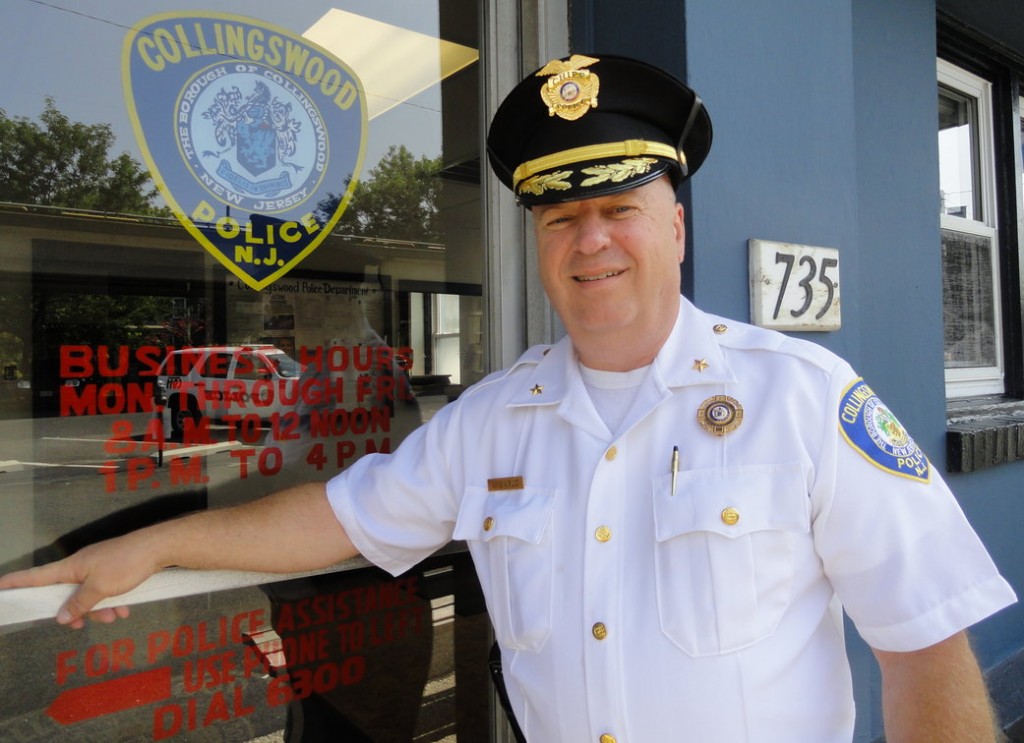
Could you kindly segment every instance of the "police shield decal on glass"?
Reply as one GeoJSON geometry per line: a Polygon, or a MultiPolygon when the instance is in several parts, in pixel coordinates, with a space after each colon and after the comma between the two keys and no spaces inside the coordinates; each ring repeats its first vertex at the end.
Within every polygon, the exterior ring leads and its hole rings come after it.
{"type": "Polygon", "coordinates": [[[126,37],[123,54],[124,93],[142,153],[164,198],[184,226],[217,260],[254,290],[262,289],[294,268],[326,238],[348,204],[362,165],[367,123],[365,96],[360,81],[344,63],[319,46],[289,32],[253,19],[216,13],[162,14],[141,21],[126,37]],[[325,214],[319,207],[328,195],[340,196],[333,211],[325,214]]]}

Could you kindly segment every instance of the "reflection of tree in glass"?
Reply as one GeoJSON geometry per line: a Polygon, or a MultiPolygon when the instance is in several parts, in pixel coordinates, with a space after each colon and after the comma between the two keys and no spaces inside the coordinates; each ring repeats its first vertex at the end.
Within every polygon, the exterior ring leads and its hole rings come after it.
{"type": "MultiPolygon", "coordinates": [[[[441,242],[438,211],[441,183],[439,176],[441,159],[422,156],[418,159],[403,145],[392,145],[377,165],[369,171],[366,178],[357,184],[350,202],[335,228],[338,233],[391,239],[430,242],[441,242]]],[[[340,196],[332,193],[318,203],[316,217],[325,222],[338,206],[340,196]]]]}
{"type": "Polygon", "coordinates": [[[167,311],[169,304],[165,298],[153,297],[119,296],[95,294],[67,294],[50,298],[45,307],[40,308],[40,314],[37,319],[40,329],[59,338],[61,344],[90,344],[105,345],[109,347],[123,345],[133,346],[144,345],[153,331],[152,324],[154,319],[167,311]]]}
{"type": "MultiPolygon", "coordinates": [[[[157,192],[146,169],[126,152],[112,158],[109,153],[116,139],[111,125],[74,122],[58,110],[53,99],[48,96],[38,122],[22,117],[10,117],[0,108],[0,201],[5,202],[149,216],[171,216],[168,207],[156,205],[157,192]]],[[[37,341],[36,355],[52,360],[62,344],[137,345],[156,334],[162,341],[178,329],[168,327],[170,303],[163,297],[67,293],[35,294],[26,280],[4,273],[0,295],[0,334],[5,340],[2,361],[14,363],[23,375],[30,372],[24,363],[32,357],[30,321],[34,322],[37,341]]]]}
{"type": "Polygon", "coordinates": [[[147,171],[126,152],[110,159],[109,152],[116,139],[110,124],[85,124],[72,121],[57,109],[52,98],[48,97],[38,123],[23,117],[10,117],[0,108],[0,201],[147,215],[170,216],[169,209],[155,206],[156,190],[147,171]]]}

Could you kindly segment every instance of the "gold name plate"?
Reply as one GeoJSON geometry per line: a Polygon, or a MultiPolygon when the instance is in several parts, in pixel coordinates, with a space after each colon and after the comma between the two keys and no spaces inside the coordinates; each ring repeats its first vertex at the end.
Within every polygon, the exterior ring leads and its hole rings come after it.
{"type": "Polygon", "coordinates": [[[488,492],[500,491],[521,490],[524,488],[524,480],[522,476],[513,476],[515,477],[493,478],[488,480],[488,492]]]}

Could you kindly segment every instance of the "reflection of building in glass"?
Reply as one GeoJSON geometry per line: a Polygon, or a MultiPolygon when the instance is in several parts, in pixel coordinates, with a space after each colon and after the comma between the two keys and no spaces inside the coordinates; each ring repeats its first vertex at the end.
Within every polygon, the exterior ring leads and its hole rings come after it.
{"type": "Polygon", "coordinates": [[[371,241],[331,235],[322,253],[337,270],[326,272],[318,255],[309,258],[310,271],[297,272],[258,294],[221,270],[174,221],[157,219],[130,223],[104,216],[34,207],[0,208],[6,251],[4,283],[10,296],[21,296],[0,319],[0,335],[5,341],[5,364],[12,367],[10,393],[0,396],[0,406],[45,414],[60,413],[62,390],[73,411],[92,413],[144,412],[150,384],[156,382],[152,364],[140,359],[138,349],[194,346],[271,344],[296,359],[338,338],[354,342],[370,341],[411,350],[406,354],[413,383],[436,387],[440,377],[453,384],[464,384],[482,376],[479,286],[445,282],[445,249],[440,246],[404,242],[371,241]],[[125,354],[126,362],[106,360],[85,372],[61,367],[62,347],[108,348],[125,354]],[[102,389],[103,401],[91,398],[102,389]]]}

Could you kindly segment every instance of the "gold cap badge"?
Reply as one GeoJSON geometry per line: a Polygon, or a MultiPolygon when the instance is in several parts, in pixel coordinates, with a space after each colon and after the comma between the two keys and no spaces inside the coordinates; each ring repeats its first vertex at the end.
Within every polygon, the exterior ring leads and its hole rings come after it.
{"type": "Polygon", "coordinates": [[[699,408],[697,418],[700,425],[705,431],[717,436],[723,436],[735,430],[743,421],[743,409],[739,402],[730,396],[722,395],[716,395],[705,400],[699,408]]]}
{"type": "Polygon", "coordinates": [[[555,60],[550,62],[537,72],[536,76],[550,76],[540,90],[541,97],[548,109],[549,116],[558,116],[563,119],[571,121],[581,118],[589,109],[597,107],[600,82],[597,75],[583,68],[598,62],[598,59],[581,55],[573,55],[567,60],[555,60]]]}

